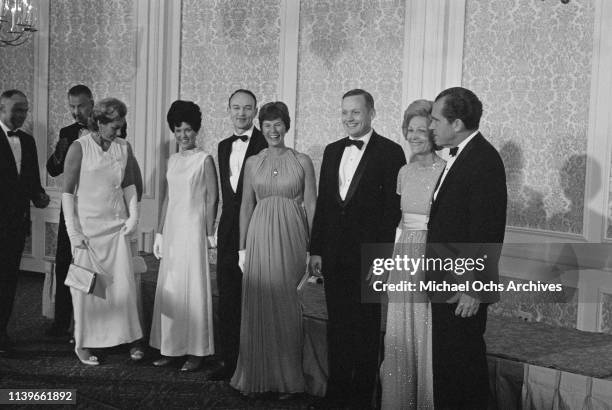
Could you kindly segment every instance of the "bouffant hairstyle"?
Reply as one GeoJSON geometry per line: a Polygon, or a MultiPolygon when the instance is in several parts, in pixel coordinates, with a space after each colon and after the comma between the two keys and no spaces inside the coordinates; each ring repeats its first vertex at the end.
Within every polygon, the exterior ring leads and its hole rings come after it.
{"type": "Polygon", "coordinates": [[[95,103],[92,110],[92,117],[93,122],[90,127],[98,131],[98,124],[107,124],[119,118],[125,118],[127,114],[127,107],[122,101],[116,98],[111,97],[102,99],[95,103]]]}
{"type": "Polygon", "coordinates": [[[261,127],[264,121],[272,121],[277,119],[281,119],[285,125],[287,132],[290,128],[290,118],[288,108],[285,103],[279,101],[267,103],[260,108],[259,113],[259,123],[261,127]]]}
{"type": "Polygon", "coordinates": [[[177,100],[172,103],[167,114],[167,121],[170,129],[173,133],[176,127],[180,126],[184,122],[190,125],[192,129],[196,132],[200,131],[202,120],[202,114],[199,106],[191,101],[177,100]]]}
{"type": "MultiPolygon", "coordinates": [[[[425,117],[428,121],[428,126],[431,120],[431,115],[433,106],[433,102],[424,99],[420,99],[412,102],[405,110],[404,115],[402,126],[402,130],[404,135],[406,135],[409,124],[411,120],[415,117],[425,117]]],[[[438,146],[435,143],[432,130],[428,130],[428,134],[429,140],[432,145],[432,151],[439,150],[442,148],[438,146]]]]}

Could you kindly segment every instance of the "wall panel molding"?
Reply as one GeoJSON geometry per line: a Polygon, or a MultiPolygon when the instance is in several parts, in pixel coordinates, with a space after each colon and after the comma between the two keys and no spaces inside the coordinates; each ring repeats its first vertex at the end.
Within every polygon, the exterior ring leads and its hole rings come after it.
{"type": "Polygon", "coordinates": [[[611,135],[612,131],[612,120],[610,116],[610,107],[612,107],[612,45],[612,2],[605,0],[594,0],[595,12],[591,77],[591,89],[589,113],[587,149],[587,160],[584,217],[584,228],[585,236],[588,240],[596,242],[603,241],[612,243],[612,238],[607,234],[608,228],[612,224],[609,206],[610,202],[610,190],[612,151],[611,135]]]}
{"type": "MultiPolygon", "coordinates": [[[[278,99],[286,103],[289,110],[290,118],[295,121],[297,98],[298,53],[298,49],[300,0],[281,0],[281,27],[279,69],[280,80],[278,86],[278,99]]],[[[285,137],[285,145],[295,148],[295,127],[291,127],[285,137]]]]}
{"type": "MultiPolygon", "coordinates": [[[[402,73],[402,111],[412,101],[422,98],[433,100],[438,93],[448,87],[461,85],[463,57],[463,47],[465,16],[465,0],[407,0],[405,12],[404,41],[402,73]]],[[[409,147],[402,138],[402,145],[408,154],[409,147]]]]}

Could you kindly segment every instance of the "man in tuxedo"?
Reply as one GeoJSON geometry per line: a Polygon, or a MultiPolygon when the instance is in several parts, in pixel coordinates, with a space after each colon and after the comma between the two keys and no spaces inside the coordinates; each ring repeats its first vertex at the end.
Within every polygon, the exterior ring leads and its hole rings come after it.
{"type": "Polygon", "coordinates": [[[485,331],[488,305],[500,299],[497,291],[476,291],[471,287],[475,282],[498,283],[498,263],[505,230],[507,196],[504,166],[498,152],[478,131],[483,105],[474,93],[461,87],[446,89],[437,96],[433,107],[431,124],[436,144],[450,149],[450,158],[435,190],[428,225],[427,258],[450,258],[456,261],[466,258],[484,258],[484,268],[465,271],[432,270],[427,272],[428,280],[436,282],[471,286],[464,292],[429,292],[432,303],[432,336],[435,409],[487,409],[488,378],[485,342],[483,336],[485,331]]]}
{"type": "MultiPolygon", "coordinates": [[[[94,103],[91,90],[86,85],[76,85],[68,90],[68,103],[71,114],[75,121],[74,123],[61,129],[59,133],[59,138],[55,150],[48,160],[46,166],[49,175],[56,177],[63,173],[65,156],[70,145],[85,132],[87,132],[88,123],[94,103]]],[[[55,300],[55,318],[53,324],[45,332],[46,336],[68,338],[72,311],[72,302],[69,287],[64,284],[72,257],[71,248],[65,224],[63,210],[60,210],[60,219],[58,229],[55,263],[56,293],[55,300]]]]}
{"type": "Polygon", "coordinates": [[[239,217],[242,195],[244,164],[247,158],[260,152],[267,144],[262,134],[253,124],[253,120],[257,114],[257,101],[255,96],[250,90],[238,89],[232,93],[228,101],[228,112],[234,128],[234,134],[220,142],[218,148],[218,158],[222,199],[222,211],[217,231],[218,250],[217,259],[217,284],[219,293],[218,318],[219,354],[221,358],[218,368],[213,371],[210,378],[214,380],[227,380],[233,375],[238,357],[240,337],[242,274],[238,262],[239,238],[239,217]]]}
{"type": "Polygon", "coordinates": [[[313,224],[310,248],[310,269],[312,274],[324,276],[328,318],[329,379],[325,405],[369,408],[373,402],[378,370],[378,360],[381,331],[380,305],[361,303],[361,287],[365,285],[362,279],[361,254],[362,245],[372,243],[393,243],[396,228],[401,216],[400,199],[396,192],[396,183],[399,170],[406,162],[401,146],[377,134],[370,125],[375,116],[374,100],[369,92],[355,88],[343,95],[342,102],[342,121],[346,137],[330,144],[325,149],[320,173],[319,192],[313,224]]]}
{"type": "Polygon", "coordinates": [[[6,332],[14,301],[21,257],[25,244],[26,237],[31,233],[30,214],[30,200],[39,208],[45,208],[49,203],[49,198],[41,185],[35,141],[32,136],[18,129],[25,121],[28,110],[28,102],[24,93],[18,90],[7,90],[0,95],[0,191],[2,195],[0,201],[0,354],[7,354],[13,348],[6,332]]]}

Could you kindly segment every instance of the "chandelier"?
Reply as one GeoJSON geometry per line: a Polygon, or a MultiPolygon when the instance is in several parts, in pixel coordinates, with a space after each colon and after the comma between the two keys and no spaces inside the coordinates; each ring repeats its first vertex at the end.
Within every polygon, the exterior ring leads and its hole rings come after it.
{"type": "Polygon", "coordinates": [[[32,0],[0,0],[0,47],[13,46],[18,46],[29,40],[33,32],[37,31],[36,24],[36,18],[37,14],[36,10],[32,4],[32,0]]]}

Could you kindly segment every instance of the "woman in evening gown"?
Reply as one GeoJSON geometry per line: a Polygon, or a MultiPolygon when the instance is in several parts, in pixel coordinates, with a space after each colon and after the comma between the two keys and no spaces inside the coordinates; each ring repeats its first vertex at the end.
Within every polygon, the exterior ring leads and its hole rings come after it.
{"type": "MultiPolygon", "coordinates": [[[[389,297],[384,350],[384,360],[381,366],[382,402],[382,409],[433,409],[433,386],[431,332],[431,308],[426,292],[418,292],[419,283],[425,280],[425,272],[420,270],[411,275],[412,272],[394,270],[389,273],[388,283],[399,283],[403,280],[416,283],[417,291],[388,292],[389,297]]],[[[429,127],[432,103],[425,100],[417,100],[408,106],[404,114],[403,133],[411,149],[411,161],[399,170],[397,192],[401,197],[402,218],[397,229],[394,254],[411,258],[421,258],[425,253],[428,215],[435,186],[445,166],[445,161],[435,154],[435,146],[429,127]]]]}
{"type": "Polygon", "coordinates": [[[196,146],[196,139],[203,118],[200,109],[194,102],[178,100],[172,104],[167,115],[168,124],[181,150],[170,157],[167,172],[167,192],[162,209],[160,224],[154,245],[155,256],[161,259],[154,306],[150,340],[150,346],[160,350],[162,357],[154,362],[155,367],[171,364],[175,358],[187,355],[187,359],[180,371],[193,371],[200,367],[203,357],[214,354],[214,342],[211,285],[207,248],[212,236],[217,207],[218,194],[216,169],[212,157],[196,146]]]}
{"type": "Polygon", "coordinates": [[[239,264],[243,271],[242,312],[239,356],[236,370],[231,380],[231,385],[244,394],[279,392],[279,398],[288,398],[293,393],[303,392],[305,388],[302,360],[303,339],[302,326],[302,314],[297,293],[297,285],[305,272],[309,237],[316,200],[314,169],[309,157],[285,146],[283,138],[291,125],[286,105],[280,101],[263,105],[259,114],[261,129],[269,147],[246,161],[243,195],[240,217],[240,241],[239,264]]]}
{"type": "MultiPolygon", "coordinates": [[[[73,250],[74,264],[90,268],[99,273],[93,293],[89,294],[71,288],[74,313],[75,352],[82,363],[89,365],[99,365],[98,359],[88,349],[108,347],[138,341],[142,336],[137,305],[137,292],[132,263],[129,238],[137,229],[138,217],[137,193],[135,189],[134,160],[129,144],[119,137],[127,112],[125,103],[113,98],[105,98],[95,104],[92,111],[94,132],[85,134],[70,146],[66,157],[62,201],[67,230],[73,250]]],[[[141,360],[144,355],[142,348],[134,343],[129,353],[133,360],[141,360]]]]}

